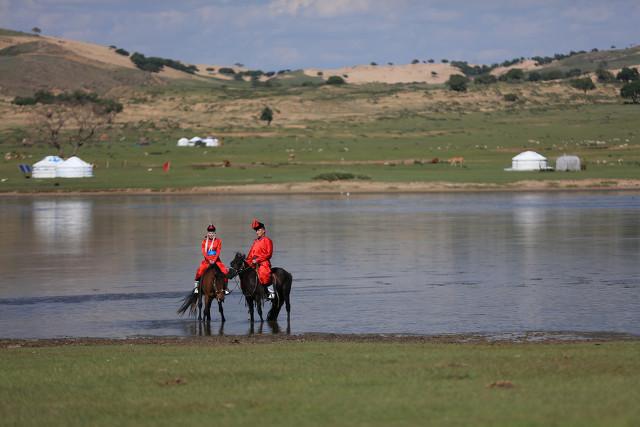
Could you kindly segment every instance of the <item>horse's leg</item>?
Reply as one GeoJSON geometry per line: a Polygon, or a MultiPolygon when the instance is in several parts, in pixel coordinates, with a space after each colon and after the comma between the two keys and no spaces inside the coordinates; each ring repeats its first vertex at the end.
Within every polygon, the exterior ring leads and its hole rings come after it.
{"type": "Polygon", "coordinates": [[[211,317],[210,310],[213,298],[209,295],[205,295],[205,310],[204,319],[209,322],[211,321],[211,317]]]}
{"type": "Polygon", "coordinates": [[[261,321],[262,323],[264,321],[263,317],[262,308],[262,299],[258,298],[256,301],[257,310],[261,321]]]}
{"type": "Polygon", "coordinates": [[[252,297],[247,296],[246,298],[246,302],[248,307],[249,317],[250,322],[253,324],[254,320],[254,301],[252,297]]]}
{"type": "Polygon", "coordinates": [[[223,310],[222,301],[218,301],[219,312],[221,316],[221,322],[225,322],[225,319],[223,310]]]}
{"type": "Polygon", "coordinates": [[[200,289],[198,296],[198,320],[202,320],[202,289],[200,289]]]}

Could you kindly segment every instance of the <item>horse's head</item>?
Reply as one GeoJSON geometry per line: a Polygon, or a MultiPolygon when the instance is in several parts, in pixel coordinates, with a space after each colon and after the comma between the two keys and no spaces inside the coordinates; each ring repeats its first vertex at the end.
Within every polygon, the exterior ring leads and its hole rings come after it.
{"type": "Polygon", "coordinates": [[[241,269],[242,269],[243,266],[246,258],[245,254],[238,252],[237,251],[234,258],[231,262],[230,265],[233,269],[237,271],[241,269]]]}

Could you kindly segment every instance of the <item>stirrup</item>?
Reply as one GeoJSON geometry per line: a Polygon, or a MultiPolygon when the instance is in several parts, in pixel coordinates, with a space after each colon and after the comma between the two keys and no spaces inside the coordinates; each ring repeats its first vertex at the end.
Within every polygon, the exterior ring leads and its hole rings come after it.
{"type": "Polygon", "coordinates": [[[270,293],[269,295],[268,293],[267,299],[272,300],[274,300],[276,298],[276,294],[274,293],[270,293]]]}
{"type": "Polygon", "coordinates": [[[224,289],[224,293],[225,295],[229,295],[231,292],[230,290],[226,289],[224,289]]]}

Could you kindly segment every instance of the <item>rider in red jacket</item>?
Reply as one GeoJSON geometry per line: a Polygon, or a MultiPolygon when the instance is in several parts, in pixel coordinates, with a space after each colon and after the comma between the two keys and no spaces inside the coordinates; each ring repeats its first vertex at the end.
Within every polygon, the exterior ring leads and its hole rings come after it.
{"type": "Polygon", "coordinates": [[[273,254],[273,243],[271,239],[266,236],[265,225],[254,218],[251,227],[255,230],[257,237],[252,245],[246,258],[246,261],[250,266],[255,268],[261,285],[266,286],[269,293],[268,298],[275,299],[275,291],[271,279],[271,265],[270,260],[273,254]]]}
{"type": "Polygon", "coordinates": [[[194,293],[198,293],[198,287],[199,281],[202,275],[211,264],[216,264],[225,276],[225,281],[224,290],[225,294],[229,294],[227,286],[228,280],[226,277],[228,273],[228,268],[225,266],[220,258],[222,247],[222,241],[216,237],[216,227],[212,224],[207,227],[207,233],[202,242],[201,247],[202,254],[204,258],[201,262],[196,272],[194,287],[194,293]]]}

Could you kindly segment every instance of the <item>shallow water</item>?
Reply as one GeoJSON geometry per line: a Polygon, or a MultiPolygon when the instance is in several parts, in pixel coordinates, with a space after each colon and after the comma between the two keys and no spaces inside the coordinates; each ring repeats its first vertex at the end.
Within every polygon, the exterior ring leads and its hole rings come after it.
{"type": "Polygon", "coordinates": [[[640,195],[633,193],[529,193],[320,196],[190,196],[0,197],[0,337],[31,338],[72,336],[121,337],[140,335],[178,335],[307,332],[432,334],[449,333],[497,333],[531,331],[602,331],[640,334],[640,195]],[[191,289],[194,271],[200,259],[199,244],[206,224],[214,222],[223,241],[223,260],[228,263],[237,249],[246,253],[255,235],[248,225],[254,216],[264,221],[275,244],[274,265],[288,269],[294,275],[291,322],[288,326],[283,312],[277,325],[249,325],[240,292],[236,290],[224,303],[227,321],[223,326],[214,307],[210,329],[175,314],[180,299],[191,289]]]}

